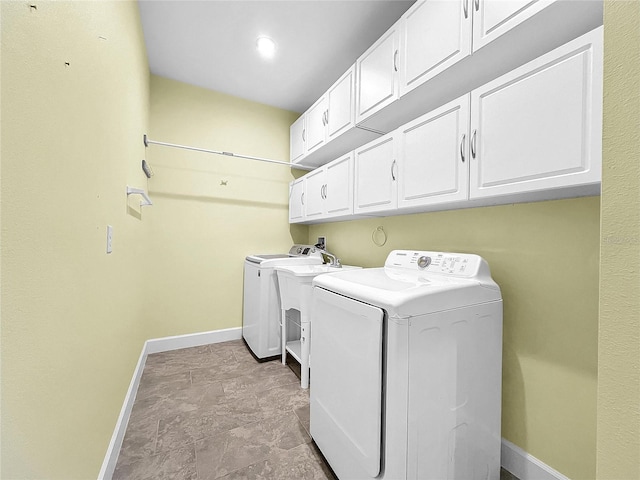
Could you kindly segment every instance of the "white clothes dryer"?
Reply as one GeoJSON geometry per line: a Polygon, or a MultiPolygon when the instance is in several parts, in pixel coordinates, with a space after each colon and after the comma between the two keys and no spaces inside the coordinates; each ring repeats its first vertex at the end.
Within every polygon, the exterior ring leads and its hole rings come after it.
{"type": "Polygon", "coordinates": [[[281,332],[280,319],[281,313],[277,277],[274,267],[288,265],[323,264],[323,258],[317,247],[310,245],[297,245],[292,246],[288,254],[276,254],[254,255],[247,256],[244,263],[243,318],[242,334],[245,341],[255,356],[260,360],[265,360],[278,357],[281,353],[281,332]]]}
{"type": "Polygon", "coordinates": [[[314,281],[312,307],[313,341],[311,345],[312,379],[310,393],[310,425],[312,437],[339,478],[344,480],[387,479],[461,479],[499,480],[501,436],[502,301],[499,287],[491,278],[488,264],[478,255],[436,252],[395,250],[390,253],[383,267],[340,272],[316,277],[314,281]]]}

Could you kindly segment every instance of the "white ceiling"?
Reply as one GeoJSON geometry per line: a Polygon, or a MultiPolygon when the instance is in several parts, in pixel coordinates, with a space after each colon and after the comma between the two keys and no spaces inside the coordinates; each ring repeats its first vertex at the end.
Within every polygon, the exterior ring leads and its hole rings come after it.
{"type": "Polygon", "coordinates": [[[296,112],[303,112],[383,33],[403,14],[415,0],[226,0],[222,1],[206,0],[139,0],[140,10],[150,69],[153,74],[296,112]],[[256,50],[256,40],[262,34],[274,39],[277,45],[276,56],[270,60],[261,59],[256,50]]]}

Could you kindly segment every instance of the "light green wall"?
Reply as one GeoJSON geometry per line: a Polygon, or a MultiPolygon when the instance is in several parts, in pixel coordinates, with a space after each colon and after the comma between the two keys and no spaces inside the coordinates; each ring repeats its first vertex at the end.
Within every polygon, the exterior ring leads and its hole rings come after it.
{"type": "Polygon", "coordinates": [[[154,139],[282,159],[287,158],[288,127],[296,115],[152,76],[151,106],[145,53],[136,2],[37,2],[37,11],[24,2],[0,1],[1,33],[1,254],[1,478],[96,478],[140,350],[147,338],[241,325],[241,259],[248,253],[280,252],[291,244],[327,234],[330,247],[348,263],[379,266],[392,247],[474,251],[487,258],[505,297],[503,436],[573,479],[595,477],[606,479],[640,479],[639,359],[640,213],[638,157],[639,1],[608,1],[605,5],[605,134],[601,233],[598,197],[395,217],[304,227],[286,225],[288,169],[235,159],[141,145],[143,132],[154,139]],[[126,184],[149,188],[155,205],[141,209],[123,195],[126,184]],[[382,224],[390,236],[384,248],[373,246],[371,233],[382,224]],[[114,225],[114,254],[104,254],[106,224],[114,225]],[[139,168],[145,156],[157,173],[148,183],[139,168]]]}
{"type": "Polygon", "coordinates": [[[600,287],[600,323],[599,327],[597,479],[640,479],[640,161],[640,1],[605,1],[604,125],[600,287]]]}
{"type": "MultiPolygon", "coordinates": [[[[149,182],[150,194],[155,204],[149,215],[153,239],[148,246],[150,252],[148,305],[145,314],[150,336],[156,337],[242,326],[243,259],[248,255],[258,253],[280,253],[288,250],[292,242],[306,240],[307,227],[288,228],[288,184],[293,178],[289,167],[237,158],[151,145],[146,154],[155,174],[149,182]]],[[[151,76],[150,139],[279,160],[288,160],[289,127],[298,115],[290,112],[159,77],[151,76]]]]}
{"type": "Polygon", "coordinates": [[[44,2],[2,1],[1,116],[1,202],[2,206],[1,259],[2,312],[1,353],[2,468],[0,474],[2,479],[96,479],[146,335],[141,320],[145,298],[141,291],[147,231],[144,221],[127,208],[126,185],[146,186],[139,164],[145,153],[141,139],[148,121],[148,70],[137,2],[44,2]],[[105,254],[106,224],[114,226],[113,254],[105,254]]]}
{"type": "Polygon", "coordinates": [[[494,278],[501,287],[504,303],[503,393],[502,436],[571,478],[593,478],[595,474],[598,281],[599,223],[599,197],[576,199],[419,214],[310,226],[309,241],[326,234],[329,250],[339,256],[345,264],[379,267],[392,249],[411,249],[478,253],[488,261],[494,278]],[[383,227],[389,239],[383,247],[375,246],[371,236],[379,225],[383,227]]]}

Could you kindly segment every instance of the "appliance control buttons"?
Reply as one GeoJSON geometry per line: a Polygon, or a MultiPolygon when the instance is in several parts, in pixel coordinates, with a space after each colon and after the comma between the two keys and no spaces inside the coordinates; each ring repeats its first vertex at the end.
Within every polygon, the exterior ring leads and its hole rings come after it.
{"type": "Polygon", "coordinates": [[[421,256],[420,258],[419,256],[417,263],[419,268],[423,269],[427,267],[431,264],[431,258],[428,256],[421,256]]]}

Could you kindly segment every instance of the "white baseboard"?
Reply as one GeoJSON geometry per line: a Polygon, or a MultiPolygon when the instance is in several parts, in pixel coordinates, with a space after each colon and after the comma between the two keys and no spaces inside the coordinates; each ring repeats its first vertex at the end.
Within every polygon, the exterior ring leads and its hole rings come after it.
{"type": "Polygon", "coordinates": [[[511,473],[521,480],[569,480],[567,477],[507,440],[502,437],[501,456],[501,464],[503,468],[511,473]]]}
{"type": "Polygon", "coordinates": [[[100,471],[97,480],[108,480],[112,478],[134,402],[146,360],[149,354],[234,340],[242,339],[242,327],[227,329],[154,339],[147,340],[144,345],[137,364],[110,442],[100,471]]]}
{"type": "Polygon", "coordinates": [[[176,336],[153,339],[147,340],[146,344],[148,354],[156,353],[173,350],[223,342],[242,338],[242,327],[236,327],[227,329],[176,336]]]}
{"type": "Polygon", "coordinates": [[[118,456],[132,409],[136,394],[139,385],[147,355],[147,343],[145,342],[124,400],[124,402],[119,416],[98,477],[99,480],[110,480],[114,472],[118,456]]]}

